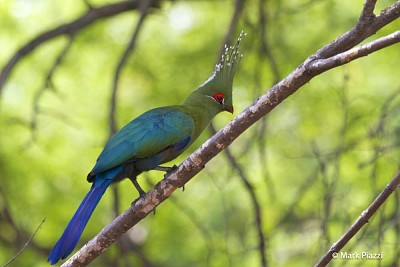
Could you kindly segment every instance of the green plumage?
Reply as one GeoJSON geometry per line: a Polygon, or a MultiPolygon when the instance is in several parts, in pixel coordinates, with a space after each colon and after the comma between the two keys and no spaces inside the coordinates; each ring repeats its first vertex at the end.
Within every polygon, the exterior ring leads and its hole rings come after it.
{"type": "MultiPolygon", "coordinates": [[[[144,171],[150,170],[177,157],[192,143],[196,140],[215,115],[223,111],[233,112],[232,99],[232,88],[233,78],[242,56],[239,51],[239,46],[242,35],[241,34],[235,46],[227,47],[220,61],[216,66],[214,72],[210,78],[190,94],[181,105],[170,106],[158,108],[147,111],[132,121],[116,133],[109,141],[98,158],[95,166],[88,176],[88,180],[92,182],[98,174],[120,165],[129,162],[129,169],[122,172],[112,182],[116,182],[126,177],[135,180],[137,175],[144,171]]],[[[136,181],[134,186],[138,187],[136,181]]]]}
{"type": "Polygon", "coordinates": [[[160,164],[166,163],[180,155],[189,145],[195,141],[210,122],[213,117],[220,112],[225,111],[233,112],[232,99],[232,88],[233,78],[238,66],[241,56],[238,49],[242,34],[241,34],[235,46],[227,47],[212,76],[189,95],[182,105],[168,106],[149,110],[130,122],[116,133],[108,142],[98,158],[94,167],[87,177],[88,181],[93,183],[91,188],[80,205],[55,246],[50,253],[48,259],[52,265],[67,257],[74,249],[91,215],[108,186],[125,178],[129,178],[141,195],[145,194],[136,180],[137,176],[142,172],[158,168],[160,164]]]}
{"type": "MultiPolygon", "coordinates": [[[[136,159],[145,159],[154,156],[164,149],[183,140],[191,137],[194,133],[195,123],[189,112],[185,112],[185,108],[181,106],[168,106],[154,109],[146,112],[132,121],[115,134],[109,141],[103,150],[97,161],[96,165],[91,173],[97,174],[117,166],[126,161],[136,159]],[[178,133],[175,129],[180,129],[178,133]]],[[[161,161],[165,163],[178,155],[165,155],[161,161]]],[[[141,172],[150,169],[142,167],[141,172]]]]}

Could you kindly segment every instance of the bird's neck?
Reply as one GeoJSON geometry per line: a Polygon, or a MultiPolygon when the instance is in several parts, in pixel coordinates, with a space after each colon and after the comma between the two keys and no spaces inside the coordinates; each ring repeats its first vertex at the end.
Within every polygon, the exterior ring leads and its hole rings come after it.
{"type": "Polygon", "coordinates": [[[195,90],[189,95],[182,105],[190,113],[194,120],[196,125],[195,134],[196,139],[201,133],[208,125],[215,115],[221,111],[219,109],[215,108],[215,106],[210,104],[210,99],[199,90],[195,90]]]}

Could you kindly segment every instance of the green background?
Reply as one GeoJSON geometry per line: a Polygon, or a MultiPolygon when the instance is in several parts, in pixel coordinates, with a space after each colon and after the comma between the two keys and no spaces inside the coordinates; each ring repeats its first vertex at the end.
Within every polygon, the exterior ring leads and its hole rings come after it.
{"type": "MultiPolygon", "coordinates": [[[[261,210],[261,227],[264,237],[266,258],[269,266],[312,266],[363,212],[400,168],[400,114],[399,46],[395,45],[316,77],[237,139],[229,148],[251,185],[261,210]]],[[[20,250],[45,217],[45,222],[27,247],[10,266],[48,266],[47,256],[90,186],[85,179],[109,136],[109,118],[112,84],[116,67],[139,18],[139,11],[132,11],[95,22],[75,35],[70,47],[48,83],[46,78],[56,59],[70,40],[68,36],[61,36],[43,44],[17,64],[0,95],[0,264],[5,263],[20,250]]],[[[259,233],[256,227],[253,202],[240,177],[222,152],[208,164],[205,169],[186,185],[184,193],[179,190],[158,208],[156,214],[147,217],[93,262],[93,266],[260,266],[259,233]]],[[[143,24],[134,50],[123,69],[118,86],[116,120],[119,128],[141,113],[155,107],[181,103],[188,94],[209,77],[213,70],[234,10],[235,1],[161,1],[159,9],[153,9],[143,24]]],[[[355,25],[362,8],[362,1],[327,0],[323,1],[252,1],[245,2],[234,32],[234,39],[243,29],[247,34],[242,43],[244,56],[234,82],[234,115],[222,113],[214,121],[215,128],[220,129],[273,85],[288,74],[310,55],[355,25]]],[[[88,9],[84,1],[14,1],[0,0],[0,67],[4,66],[17,49],[42,32],[71,21],[84,14],[88,9]]],[[[399,264],[400,250],[400,225],[399,194],[398,190],[343,250],[349,253],[364,252],[383,253],[383,261],[334,260],[331,266],[395,266],[399,264]]],[[[77,247],[85,244],[137,198],[137,192],[129,181],[124,181],[107,191],[88,224],[77,247]]],[[[149,190],[163,175],[159,172],[148,172],[138,178],[144,190],[149,190]]],[[[198,141],[174,163],[178,164],[211,135],[207,129],[198,141]]],[[[396,21],[371,37],[367,42],[399,29],[400,23],[396,21]]],[[[396,1],[378,1],[377,12],[396,1]]],[[[95,8],[111,1],[89,1],[95,8]]]]}

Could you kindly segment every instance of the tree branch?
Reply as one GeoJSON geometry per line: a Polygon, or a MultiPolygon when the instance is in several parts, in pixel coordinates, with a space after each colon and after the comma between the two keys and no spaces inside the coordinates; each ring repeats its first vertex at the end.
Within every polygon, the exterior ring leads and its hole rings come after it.
{"type": "Polygon", "coordinates": [[[62,62],[70,49],[74,39],[74,35],[71,35],[64,47],[57,56],[48,72],[43,84],[39,90],[35,94],[33,100],[32,106],[33,106],[30,119],[29,126],[31,130],[31,138],[27,141],[26,146],[31,145],[36,139],[36,131],[38,123],[38,116],[41,112],[40,105],[40,101],[46,91],[51,90],[54,92],[56,91],[55,87],[53,83],[53,77],[55,72],[62,62]]]}
{"type": "Polygon", "coordinates": [[[317,71],[315,72],[323,71],[323,72],[339,65],[347,64],[349,62],[354,60],[368,55],[379,50],[392,45],[396,43],[400,42],[400,31],[397,31],[388,35],[366,44],[336,55],[331,57],[327,59],[321,59],[315,60],[311,63],[312,67],[311,66],[310,71],[317,71]]]}
{"type": "MultiPolygon", "coordinates": [[[[257,121],[271,111],[284,100],[317,75],[335,67],[346,64],[360,57],[378,50],[389,45],[399,42],[399,38],[392,38],[399,33],[395,33],[371,43],[338,55],[339,59],[333,57],[322,60],[317,56],[320,51],[310,57],[279,83],[273,86],[270,90],[242,112],[227,125],[208,140],[182,163],[178,168],[165,179],[161,181],[143,197],[133,202],[131,206],[122,214],[115,219],[111,224],[107,226],[66,262],[61,266],[82,266],[86,265],[103,252],[109,246],[117,240],[120,236],[145,217],[172,194],[177,188],[183,186],[204,168],[205,164],[233,142],[241,134],[257,121]],[[391,39],[390,43],[381,39],[391,39]],[[382,45],[376,45],[377,41],[382,45]]],[[[396,9],[393,6],[400,7],[400,2],[385,10],[384,12],[386,20],[380,19],[382,27],[400,15],[400,8],[396,9]]],[[[348,40],[343,37],[341,42],[346,46],[358,44],[361,37],[366,33],[353,32],[351,36],[347,35],[348,40]]],[[[371,28],[377,30],[374,23],[367,31],[372,32],[371,28]]],[[[333,47],[334,42],[324,47],[333,47]]],[[[336,47],[336,52],[344,50],[336,47]]]]}
{"type": "Polygon", "coordinates": [[[364,4],[364,6],[360,16],[359,20],[363,21],[364,20],[368,20],[370,18],[375,16],[373,12],[376,4],[377,0],[366,0],[364,4]]]}
{"type": "MultiPolygon", "coordinates": [[[[120,77],[122,70],[126,63],[129,57],[132,53],[135,47],[137,39],[138,39],[139,33],[148,14],[151,0],[145,0],[140,3],[139,11],[141,9],[141,14],[133,30],[131,38],[126,48],[120,58],[115,71],[114,76],[112,87],[110,103],[109,118],[109,134],[108,139],[117,132],[116,112],[117,106],[117,101],[118,85],[120,77]]],[[[118,187],[113,187],[112,190],[114,202],[114,211],[116,216],[120,213],[119,208],[119,192],[118,187]]],[[[123,242],[120,242],[121,250],[123,250],[123,242]]],[[[135,252],[140,252],[140,250],[136,249],[135,252]]],[[[142,256],[140,257],[144,260],[146,259],[142,256]]]]}
{"type": "MultiPolygon", "coordinates": [[[[245,188],[249,194],[254,208],[254,212],[255,222],[258,234],[259,244],[260,262],[263,267],[267,266],[267,259],[265,253],[265,246],[264,233],[262,229],[262,216],[260,207],[258,199],[250,182],[242,168],[236,160],[234,156],[227,147],[224,153],[228,160],[231,166],[235,169],[242,181],[245,188]]],[[[229,43],[232,39],[233,34],[236,28],[241,14],[243,10],[244,0],[236,0],[234,12],[230,21],[229,26],[227,31],[219,53],[216,62],[220,59],[224,52],[225,48],[225,44],[229,43]]],[[[209,126],[210,131],[213,135],[217,132],[212,121],[209,126]]]]}
{"type": "MultiPolygon", "coordinates": [[[[62,35],[73,35],[100,19],[106,18],[128,11],[140,8],[141,0],[130,0],[122,2],[108,5],[97,8],[90,8],[85,14],[73,21],[59,26],[55,28],[42,33],[37,36],[23,46],[11,57],[3,68],[0,74],[0,95],[4,86],[4,85],[16,64],[24,57],[35,50],[39,46],[52,39],[62,35]]],[[[158,7],[158,4],[156,0],[151,0],[151,7],[158,7]]]]}
{"type": "Polygon", "coordinates": [[[140,5],[141,15],[134,30],[131,38],[128,45],[125,50],[121,57],[116,69],[114,76],[112,92],[110,110],[109,118],[110,130],[109,137],[111,137],[117,130],[116,122],[115,118],[116,102],[118,86],[119,78],[122,70],[129,56],[132,52],[135,47],[136,41],[138,37],[140,30],[147,15],[151,2],[150,0],[145,0],[147,1],[142,1],[140,5]]]}
{"type": "Polygon", "coordinates": [[[337,254],[333,253],[338,253],[357,232],[367,223],[368,223],[373,214],[377,211],[391,194],[397,189],[400,184],[400,172],[398,172],[395,177],[391,180],[366,210],[362,212],[360,216],[351,226],[341,238],[336,242],[332,246],[328,251],[319,261],[315,266],[317,267],[326,266],[330,262],[332,258],[335,258],[337,254]]]}
{"type": "MultiPolygon", "coordinates": [[[[258,236],[258,247],[260,258],[260,266],[264,267],[268,266],[267,262],[267,258],[265,252],[266,245],[265,242],[265,236],[264,232],[262,228],[262,211],[259,200],[251,183],[241,165],[237,161],[233,155],[228,147],[224,151],[224,155],[226,156],[228,161],[230,165],[238,174],[243,184],[245,189],[248,193],[250,197],[251,203],[253,204],[254,214],[254,218],[258,236]]],[[[210,128],[213,135],[216,131],[212,124],[210,128]]]]}
{"type": "Polygon", "coordinates": [[[366,0],[362,14],[355,27],[354,27],[344,34],[329,44],[320,49],[315,55],[319,58],[327,58],[346,51],[351,48],[360,43],[367,38],[371,36],[386,25],[399,18],[400,14],[400,0],[391,6],[383,10],[380,15],[375,17],[371,12],[372,5],[371,0],[366,0]]]}
{"type": "Polygon", "coordinates": [[[13,262],[30,244],[37,233],[45,221],[46,219],[45,217],[42,221],[31,236],[26,242],[22,248],[18,251],[16,255],[15,255],[7,262],[3,265],[0,267],[4,267],[7,266],[13,262]]]}
{"type": "Polygon", "coordinates": [[[225,44],[229,43],[233,38],[233,35],[239,21],[240,16],[243,10],[244,2],[244,0],[236,0],[235,3],[235,9],[229,24],[228,30],[225,35],[224,40],[224,41],[221,46],[217,59],[216,64],[218,63],[221,55],[223,55],[225,48],[225,44]]]}

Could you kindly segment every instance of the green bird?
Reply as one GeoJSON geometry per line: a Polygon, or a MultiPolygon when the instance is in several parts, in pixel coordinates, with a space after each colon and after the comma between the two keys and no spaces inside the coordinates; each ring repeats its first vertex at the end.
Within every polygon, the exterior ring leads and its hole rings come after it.
{"type": "Polygon", "coordinates": [[[225,50],[211,77],[190,94],[182,104],[157,108],[147,111],[127,124],[114,135],[110,139],[99,156],[95,165],[88,175],[87,180],[93,184],[64,231],[62,235],[50,253],[48,260],[51,264],[55,264],[61,259],[65,259],[74,249],[92,213],[109,185],[127,178],[131,180],[141,196],[145,193],[141,188],[136,179],[142,172],[156,169],[169,170],[169,168],[159,166],[176,158],[197,139],[215,115],[223,111],[233,113],[232,96],[232,89],[233,79],[242,55],[238,48],[244,33],[241,33],[235,45],[229,47],[225,46],[225,50]]]}

